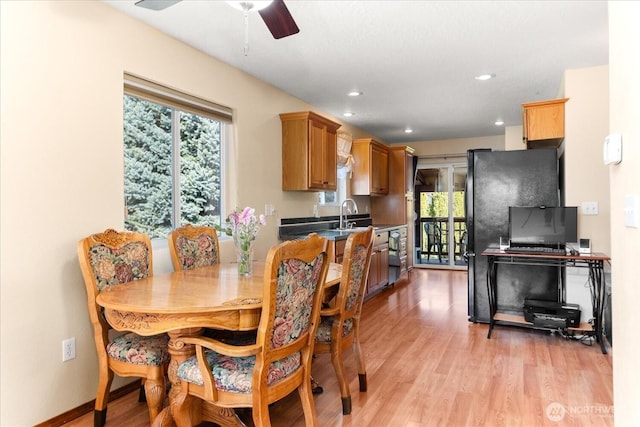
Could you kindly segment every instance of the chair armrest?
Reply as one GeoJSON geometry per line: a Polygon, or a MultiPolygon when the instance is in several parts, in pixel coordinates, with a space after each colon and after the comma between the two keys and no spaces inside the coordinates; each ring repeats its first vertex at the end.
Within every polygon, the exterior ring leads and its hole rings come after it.
{"type": "Polygon", "coordinates": [[[215,339],[203,337],[185,337],[178,339],[186,344],[191,344],[209,349],[221,354],[233,357],[243,357],[257,354],[260,350],[262,346],[255,344],[239,346],[224,343],[215,339]]]}

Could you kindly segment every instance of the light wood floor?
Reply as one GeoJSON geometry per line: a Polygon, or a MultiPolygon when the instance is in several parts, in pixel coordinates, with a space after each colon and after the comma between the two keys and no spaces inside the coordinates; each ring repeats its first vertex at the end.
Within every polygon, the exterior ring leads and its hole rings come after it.
{"type": "MultiPolygon", "coordinates": [[[[328,355],[320,355],[314,362],[314,376],[324,388],[324,393],[315,397],[320,427],[359,426],[609,426],[613,425],[612,357],[601,353],[599,345],[588,346],[547,333],[515,327],[497,326],[490,341],[486,337],[488,325],[470,323],[467,319],[467,277],[464,271],[413,269],[409,282],[403,281],[366,302],[363,309],[362,344],[367,363],[368,393],[359,393],[356,367],[351,350],[345,354],[345,367],[350,378],[353,408],[351,415],[342,416],[340,396],[328,355]],[[563,417],[559,422],[551,421],[555,417],[563,417]]],[[[146,404],[137,402],[137,393],[132,393],[109,404],[107,426],[149,426],[146,404]]],[[[270,407],[273,427],[305,426],[296,392],[270,407]]],[[[93,426],[93,414],[87,414],[66,426],[89,427],[93,426]]]]}

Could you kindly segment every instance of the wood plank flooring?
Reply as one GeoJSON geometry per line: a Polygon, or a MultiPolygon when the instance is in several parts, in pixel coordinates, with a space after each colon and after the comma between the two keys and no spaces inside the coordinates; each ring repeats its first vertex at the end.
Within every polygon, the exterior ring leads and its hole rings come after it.
{"type": "MultiPolygon", "coordinates": [[[[350,379],[353,409],[351,415],[343,416],[339,390],[328,355],[320,355],[314,360],[313,375],[324,388],[324,393],[315,397],[320,427],[417,426],[613,426],[612,356],[602,354],[598,345],[588,346],[545,332],[497,325],[490,340],[486,338],[488,325],[470,323],[467,319],[467,272],[461,271],[414,269],[409,281],[401,281],[365,303],[363,310],[362,344],[367,366],[368,392],[359,393],[356,366],[351,350],[345,354],[345,368],[350,379]]],[[[109,404],[107,426],[149,426],[146,404],[137,402],[137,393],[132,393],[109,404]]],[[[270,407],[273,427],[304,426],[304,419],[296,392],[270,407]]],[[[78,427],[92,427],[92,412],[65,425],[78,427]]]]}

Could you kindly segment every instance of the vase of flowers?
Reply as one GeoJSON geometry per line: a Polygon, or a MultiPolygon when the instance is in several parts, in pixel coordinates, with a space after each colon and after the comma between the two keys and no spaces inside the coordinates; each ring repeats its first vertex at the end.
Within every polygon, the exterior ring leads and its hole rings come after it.
{"type": "Polygon", "coordinates": [[[265,216],[262,214],[257,217],[254,208],[246,207],[242,210],[236,209],[227,216],[224,227],[215,227],[219,230],[233,237],[238,265],[238,274],[242,276],[250,276],[252,272],[253,246],[260,226],[266,224],[265,216]]]}

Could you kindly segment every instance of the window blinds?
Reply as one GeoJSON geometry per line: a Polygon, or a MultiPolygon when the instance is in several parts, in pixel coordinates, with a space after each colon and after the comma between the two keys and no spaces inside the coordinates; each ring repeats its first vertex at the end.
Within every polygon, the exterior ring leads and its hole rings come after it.
{"type": "Polygon", "coordinates": [[[125,72],[124,77],[124,93],[139,98],[152,102],[178,109],[183,111],[226,122],[232,122],[233,115],[232,109],[192,95],[187,94],[171,88],[125,72]]]}

